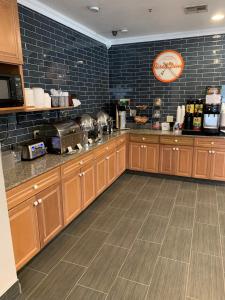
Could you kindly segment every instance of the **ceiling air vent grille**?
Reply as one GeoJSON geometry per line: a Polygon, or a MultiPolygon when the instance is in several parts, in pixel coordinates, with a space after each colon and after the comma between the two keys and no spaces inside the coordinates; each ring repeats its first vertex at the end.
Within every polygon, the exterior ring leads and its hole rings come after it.
{"type": "Polygon", "coordinates": [[[184,8],[185,15],[186,14],[193,14],[207,12],[208,10],[208,6],[206,5],[201,5],[197,6],[192,6],[184,8]]]}

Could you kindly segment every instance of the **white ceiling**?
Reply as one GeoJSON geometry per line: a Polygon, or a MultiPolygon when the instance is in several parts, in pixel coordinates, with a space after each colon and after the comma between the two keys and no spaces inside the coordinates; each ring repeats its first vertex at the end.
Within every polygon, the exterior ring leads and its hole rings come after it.
{"type": "Polygon", "coordinates": [[[96,36],[96,39],[102,40],[109,44],[125,43],[136,40],[149,40],[160,39],[164,36],[176,37],[201,35],[205,33],[211,34],[225,32],[225,19],[219,22],[215,22],[211,21],[211,16],[218,13],[225,13],[225,0],[62,0],[18,0],[18,2],[26,5],[26,1],[30,4],[40,4],[51,11],[55,10],[59,15],[63,15],[65,19],[75,23],[83,29],[85,29],[96,36]],[[184,14],[184,7],[197,5],[208,4],[208,12],[204,13],[189,15],[184,14]],[[126,33],[119,33],[116,38],[112,36],[112,30],[117,30],[125,27],[130,30],[126,33]],[[101,8],[99,13],[90,12],[86,7],[91,5],[96,5],[101,8]],[[147,12],[150,7],[152,9],[152,13],[147,12]]]}

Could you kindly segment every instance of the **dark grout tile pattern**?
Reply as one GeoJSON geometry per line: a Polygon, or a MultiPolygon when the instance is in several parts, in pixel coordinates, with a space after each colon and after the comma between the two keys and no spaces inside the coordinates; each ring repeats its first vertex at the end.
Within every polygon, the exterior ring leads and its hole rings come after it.
{"type": "Polygon", "coordinates": [[[224,280],[225,248],[225,186],[217,186],[213,184],[205,184],[139,174],[125,173],[91,205],[39,254],[26,266],[18,273],[23,293],[21,297],[25,300],[31,299],[40,300],[74,300],[154,300],[225,300],[224,280]]]}

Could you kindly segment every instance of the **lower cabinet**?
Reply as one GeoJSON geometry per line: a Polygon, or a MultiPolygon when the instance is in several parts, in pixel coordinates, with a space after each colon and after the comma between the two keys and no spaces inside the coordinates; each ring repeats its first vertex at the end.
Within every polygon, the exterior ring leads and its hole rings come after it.
{"type": "Polygon", "coordinates": [[[117,150],[116,151],[116,168],[117,176],[120,176],[126,169],[126,151],[127,149],[126,144],[122,144],[124,145],[119,146],[117,150]]]}
{"type": "Polygon", "coordinates": [[[82,209],[86,208],[95,198],[96,194],[95,179],[95,168],[93,162],[91,162],[86,166],[81,169],[81,181],[82,199],[82,209]]]}
{"type": "Polygon", "coordinates": [[[185,176],[190,177],[192,173],[192,165],[193,147],[189,146],[175,146],[177,147],[170,145],[161,145],[160,148],[160,161],[159,172],[164,174],[168,174],[180,176],[185,176]]]}
{"type": "Polygon", "coordinates": [[[63,179],[62,180],[62,186],[63,204],[64,222],[66,226],[69,223],[81,212],[82,208],[82,199],[81,184],[80,169],[79,169],[77,170],[76,170],[67,177],[63,179]]]}
{"type": "Polygon", "coordinates": [[[27,262],[45,245],[62,229],[63,225],[61,195],[60,184],[55,185],[50,187],[15,207],[9,211],[9,215],[13,245],[16,267],[18,269],[22,267],[27,262]]]}
{"type": "Polygon", "coordinates": [[[196,178],[209,179],[223,181],[225,181],[225,150],[221,149],[196,147],[194,153],[193,173],[192,176],[196,178]]]}
{"type": "Polygon", "coordinates": [[[96,193],[97,197],[99,195],[106,189],[107,185],[107,168],[105,155],[101,157],[96,159],[96,193]]]}
{"type": "Polygon", "coordinates": [[[112,184],[115,180],[117,177],[117,166],[116,157],[117,159],[116,151],[114,151],[107,155],[106,160],[107,180],[107,184],[108,186],[112,184]]]}
{"type": "Polygon", "coordinates": [[[158,171],[159,157],[159,145],[157,144],[148,144],[134,143],[130,143],[129,146],[129,169],[133,170],[149,172],[153,173],[157,173],[158,171]]]}

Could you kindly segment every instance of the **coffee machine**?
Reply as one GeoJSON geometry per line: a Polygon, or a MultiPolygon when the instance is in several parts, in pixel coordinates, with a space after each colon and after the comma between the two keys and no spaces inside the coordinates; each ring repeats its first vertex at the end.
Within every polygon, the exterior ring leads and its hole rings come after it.
{"type": "Polygon", "coordinates": [[[204,108],[204,115],[203,128],[203,132],[208,135],[215,135],[219,134],[220,120],[220,104],[206,104],[204,108]]]}
{"type": "Polygon", "coordinates": [[[129,109],[130,103],[130,99],[119,99],[121,100],[117,100],[113,105],[113,118],[115,121],[115,125],[116,129],[126,129],[126,114],[128,107],[129,109]]]}

